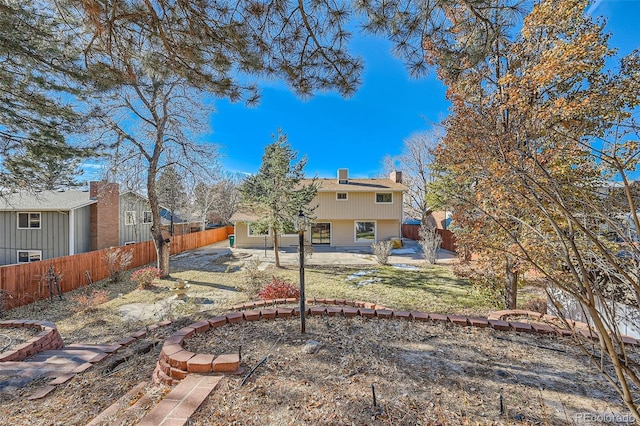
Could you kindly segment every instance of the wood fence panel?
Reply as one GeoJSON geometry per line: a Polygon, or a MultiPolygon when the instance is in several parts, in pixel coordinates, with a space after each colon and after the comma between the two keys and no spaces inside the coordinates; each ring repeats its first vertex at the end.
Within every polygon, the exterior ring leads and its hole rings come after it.
{"type": "Polygon", "coordinates": [[[418,239],[419,241],[419,233],[420,225],[404,224],[402,226],[402,237],[405,238],[417,241],[418,239]]]}
{"type": "MultiPolygon", "coordinates": [[[[436,229],[436,231],[442,238],[441,248],[453,252],[457,252],[457,249],[455,235],[451,231],[447,230],[440,229],[436,229]]],[[[419,233],[420,225],[406,224],[402,224],[402,237],[414,240],[419,240],[419,233]]]]}
{"type": "Polygon", "coordinates": [[[436,230],[442,238],[441,248],[453,252],[457,252],[457,248],[455,236],[451,231],[438,229],[436,230]]]}
{"type": "MultiPolygon", "coordinates": [[[[49,290],[47,278],[51,265],[60,277],[59,283],[63,294],[81,287],[85,286],[89,283],[88,272],[93,282],[107,278],[110,275],[106,255],[111,248],[69,256],[47,259],[42,261],[15,265],[0,266],[0,289],[5,310],[31,303],[36,300],[44,299],[49,297],[49,290]]],[[[233,233],[233,227],[226,227],[192,233],[173,237],[171,248],[172,255],[225,240],[233,233]]],[[[134,256],[128,270],[157,261],[157,256],[154,241],[148,241],[119,247],[120,250],[131,251],[134,256]]]]}

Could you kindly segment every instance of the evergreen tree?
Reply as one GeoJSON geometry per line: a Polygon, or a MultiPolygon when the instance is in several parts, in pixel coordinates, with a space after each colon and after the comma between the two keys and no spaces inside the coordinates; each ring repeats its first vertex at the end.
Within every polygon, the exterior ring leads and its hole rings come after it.
{"type": "Polygon", "coordinates": [[[3,164],[12,181],[24,186],[39,190],[54,190],[62,187],[77,186],[81,184],[75,179],[82,174],[83,170],[79,168],[81,160],[66,149],[54,150],[57,145],[48,145],[44,147],[40,144],[26,144],[16,155],[6,158],[3,164]]]}
{"type": "MultiPolygon", "coordinates": [[[[93,151],[70,147],[65,141],[65,136],[79,128],[81,115],[71,107],[80,91],[83,74],[78,62],[80,50],[76,48],[62,20],[44,3],[36,3],[30,0],[20,2],[0,0],[0,89],[0,159],[20,155],[35,156],[35,162],[23,157],[13,163],[23,163],[38,168],[37,162],[44,156],[49,157],[48,161],[57,162],[56,158],[70,158],[82,155],[91,155],[93,151]]],[[[0,178],[6,186],[20,185],[27,186],[34,180],[25,178],[21,173],[10,173],[6,170],[0,170],[0,178]]]]}
{"type": "Polygon", "coordinates": [[[253,209],[258,218],[251,226],[258,232],[270,231],[272,235],[276,267],[279,267],[279,235],[289,231],[294,228],[294,218],[298,216],[300,209],[308,217],[316,208],[310,205],[317,192],[318,186],[314,178],[310,183],[303,185],[299,184],[304,177],[303,170],[307,162],[306,156],[295,164],[297,154],[288,143],[286,134],[279,132],[275,138],[274,142],[266,147],[258,173],[247,178],[240,187],[244,202],[253,209]]]}

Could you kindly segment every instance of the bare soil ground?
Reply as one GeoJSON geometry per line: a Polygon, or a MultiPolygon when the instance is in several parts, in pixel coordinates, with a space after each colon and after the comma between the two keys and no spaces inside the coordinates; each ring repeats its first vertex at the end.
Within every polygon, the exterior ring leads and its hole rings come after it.
{"type": "MultiPolygon", "coordinates": [[[[368,320],[360,318],[307,317],[307,333],[301,336],[297,319],[264,321],[221,327],[188,340],[188,349],[206,353],[234,353],[242,346],[242,364],[246,372],[270,355],[241,388],[242,375],[225,378],[191,420],[190,425],[378,425],[551,424],[587,424],[577,418],[582,413],[627,413],[603,379],[567,339],[397,320],[368,320]],[[377,396],[373,405],[372,384],[377,396]]],[[[125,359],[116,365],[110,357],[61,386],[44,399],[26,402],[26,397],[45,384],[43,379],[11,392],[0,392],[0,424],[23,425],[84,425],[142,380],[150,382],[163,339],[185,325],[229,311],[230,306],[246,298],[234,288],[241,281],[239,268],[222,267],[211,271],[190,271],[187,264],[173,276],[190,280],[192,301],[181,305],[169,300],[171,282],[162,282],[151,290],[137,290],[132,282],[94,284],[81,292],[107,290],[111,301],[82,311],[74,310],[73,294],[67,294],[64,302],[45,301],[5,313],[4,317],[54,321],[66,343],[109,343],[160,319],[174,319],[172,325],[154,331],[135,345],[117,353],[125,359]],[[161,318],[123,315],[122,308],[135,303],[162,304],[167,309],[155,311],[161,318]]],[[[149,405],[165,396],[169,388],[148,385],[149,405]]],[[[343,280],[342,273],[332,275],[325,269],[323,279],[343,280]]],[[[487,308],[467,308],[464,314],[485,313],[487,308]]],[[[316,292],[320,298],[323,282],[318,280],[316,292]]],[[[419,278],[410,288],[420,290],[419,278]]],[[[383,299],[373,301],[397,308],[383,299]]],[[[426,289],[417,303],[425,303],[426,289]]],[[[31,337],[14,335],[16,340],[31,337]]],[[[393,293],[403,292],[400,286],[393,293]]]]}
{"type": "Polygon", "coordinates": [[[6,351],[9,351],[13,348],[29,341],[38,335],[42,331],[38,328],[13,328],[0,328],[0,354],[6,351]]]}
{"type": "Polygon", "coordinates": [[[228,377],[191,420],[191,425],[244,425],[248,424],[299,425],[331,424],[382,425],[548,424],[552,425],[583,424],[580,417],[584,413],[625,413],[624,409],[601,377],[594,373],[587,359],[571,346],[569,341],[552,337],[500,332],[494,330],[395,320],[324,318],[307,318],[307,333],[301,336],[297,320],[280,320],[231,326],[200,335],[188,341],[187,349],[198,352],[225,351],[236,352],[241,345],[243,363],[248,371],[268,355],[267,359],[241,387],[244,376],[228,377]],[[375,389],[376,404],[372,401],[375,389]]]}

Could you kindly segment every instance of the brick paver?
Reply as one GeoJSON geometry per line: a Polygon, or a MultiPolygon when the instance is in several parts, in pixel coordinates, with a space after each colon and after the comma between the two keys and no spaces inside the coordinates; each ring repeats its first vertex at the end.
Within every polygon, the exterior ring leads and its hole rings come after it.
{"type": "MultiPolygon", "coordinates": [[[[129,403],[147,384],[147,382],[141,382],[135,386],[110,406],[91,421],[86,426],[94,426],[101,425],[118,415],[119,411],[123,408],[129,408],[129,403]]],[[[115,422],[112,423],[116,424],[115,422]]]]}
{"type": "Polygon", "coordinates": [[[154,426],[183,425],[187,422],[189,418],[197,409],[221,380],[223,376],[203,376],[195,374],[191,374],[184,379],[157,405],[140,421],[139,426],[154,426]]]}

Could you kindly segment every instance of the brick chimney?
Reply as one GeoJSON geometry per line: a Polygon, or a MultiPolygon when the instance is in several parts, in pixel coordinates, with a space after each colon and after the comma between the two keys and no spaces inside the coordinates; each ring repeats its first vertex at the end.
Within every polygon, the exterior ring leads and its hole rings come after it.
{"type": "Polygon", "coordinates": [[[111,183],[104,181],[91,181],[89,190],[91,199],[97,200],[97,203],[90,205],[90,246],[91,250],[98,250],[110,247],[119,246],[119,187],[117,183],[111,183]]]}
{"type": "Polygon", "coordinates": [[[395,183],[402,183],[402,172],[400,171],[392,171],[390,175],[390,179],[395,183]]]}
{"type": "Polygon", "coordinates": [[[340,184],[344,184],[348,183],[348,169],[338,169],[338,183],[340,184]]]}

